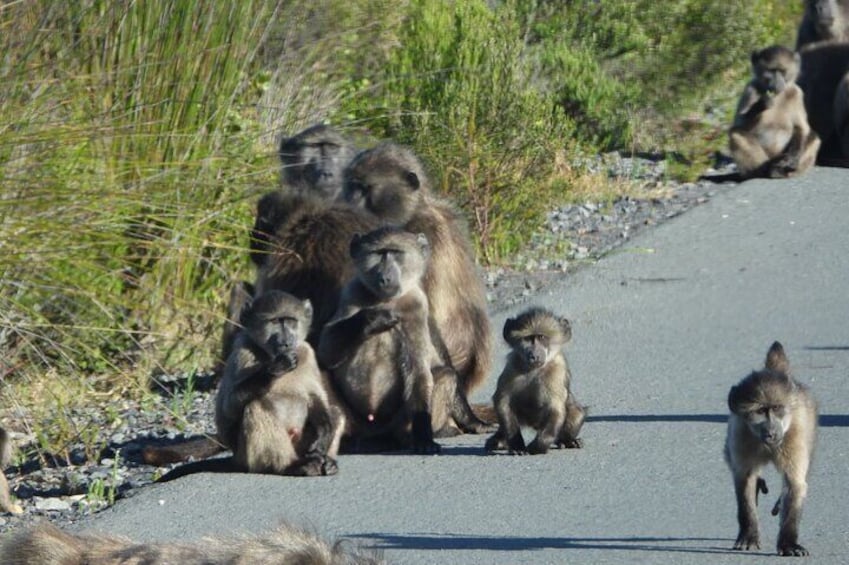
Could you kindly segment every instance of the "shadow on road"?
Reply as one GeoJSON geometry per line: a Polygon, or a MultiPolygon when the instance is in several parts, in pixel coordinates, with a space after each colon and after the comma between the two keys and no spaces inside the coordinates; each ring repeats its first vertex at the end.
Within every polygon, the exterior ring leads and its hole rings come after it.
{"type": "MultiPolygon", "coordinates": [[[[689,422],[726,423],[728,420],[728,414],[699,414],[695,415],[669,414],[655,415],[649,414],[647,415],[610,415],[588,416],[586,422],[614,422],[637,423],[668,422],[689,422]]],[[[819,427],[849,427],[849,415],[828,414],[819,416],[819,427]]]]}
{"type": "MultiPolygon", "coordinates": [[[[585,549],[720,554],[740,553],[731,549],[733,542],[732,538],[654,537],[608,537],[576,538],[534,537],[500,537],[445,535],[435,534],[403,535],[367,533],[345,537],[361,539],[376,549],[447,550],[524,551],[547,549],[585,549]]],[[[747,555],[754,555],[751,551],[747,555]]]]}

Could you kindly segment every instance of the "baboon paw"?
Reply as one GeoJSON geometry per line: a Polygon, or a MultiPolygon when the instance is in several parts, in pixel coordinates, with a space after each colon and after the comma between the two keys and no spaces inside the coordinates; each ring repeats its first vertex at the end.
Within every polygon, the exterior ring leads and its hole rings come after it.
{"type": "Polygon", "coordinates": [[[286,352],[276,356],[272,362],[270,368],[270,372],[273,374],[279,374],[289,372],[293,370],[297,367],[298,363],[297,355],[293,352],[286,352]]]}
{"type": "Polygon", "coordinates": [[[396,312],[388,309],[370,309],[366,317],[366,321],[364,330],[367,335],[371,335],[381,333],[389,330],[396,326],[399,322],[400,318],[396,312]]]}
{"type": "Polygon", "coordinates": [[[533,455],[546,454],[549,449],[545,442],[534,440],[528,445],[527,449],[527,453],[533,455]]]}
{"type": "Polygon", "coordinates": [[[485,451],[490,452],[502,449],[504,449],[506,446],[501,438],[496,435],[487,439],[484,446],[485,451]]]}
{"type": "Polygon", "coordinates": [[[783,543],[780,542],[778,545],[778,554],[782,556],[808,556],[809,554],[808,550],[804,547],[796,543],[791,543],[787,542],[783,543]]]}
{"type": "Polygon", "coordinates": [[[584,447],[584,443],[582,439],[578,438],[572,438],[570,439],[565,439],[558,441],[557,446],[558,448],[573,449],[579,449],[584,447]]]}
{"type": "Polygon", "coordinates": [[[496,432],[498,428],[498,424],[490,424],[483,422],[479,422],[470,425],[464,429],[464,433],[475,434],[483,434],[496,432]]]}
{"type": "Polygon", "coordinates": [[[338,467],[337,463],[334,458],[327,457],[322,464],[321,469],[323,475],[327,476],[334,475],[338,473],[338,467]]]}
{"type": "Polygon", "coordinates": [[[509,452],[510,455],[520,456],[524,456],[529,454],[528,450],[526,448],[522,448],[520,449],[510,449],[509,452]]]}
{"type": "Polygon", "coordinates": [[[757,533],[751,534],[741,534],[738,538],[733,547],[734,550],[741,550],[760,549],[760,545],[759,536],[757,533]]]}

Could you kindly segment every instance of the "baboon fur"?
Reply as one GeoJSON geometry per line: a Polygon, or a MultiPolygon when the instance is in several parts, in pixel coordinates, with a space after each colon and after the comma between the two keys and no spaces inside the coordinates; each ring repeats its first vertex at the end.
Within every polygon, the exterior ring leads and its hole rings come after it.
{"type": "Polygon", "coordinates": [[[492,341],[484,288],[476,267],[464,221],[451,205],[433,195],[430,181],[419,158],[409,149],[393,143],[383,143],[358,155],[345,171],[344,196],[347,201],[370,212],[382,221],[403,227],[413,233],[424,233],[431,245],[432,255],[424,279],[424,286],[437,332],[436,345],[448,358],[460,377],[462,391],[466,394],[481,384],[487,377],[490,369],[492,341]]]}
{"type": "Polygon", "coordinates": [[[732,473],[737,502],[739,531],[734,550],[760,549],[760,537],[756,507],[758,491],[767,493],[766,483],[760,476],[761,469],[771,462],[783,476],[783,490],[772,515],[780,514],[780,527],[777,544],[778,554],[796,556],[808,555],[808,550],[797,542],[803,502],[807,492],[807,477],[816,442],[817,420],[817,405],[809,389],[789,376],[789,365],[782,345],[775,341],[768,351],[764,369],[752,373],[730,389],[728,400],[730,412],[725,448],[725,459],[732,473]]]}
{"type": "Polygon", "coordinates": [[[367,554],[347,544],[339,543],[331,546],[315,535],[293,526],[283,525],[262,536],[252,537],[210,537],[195,543],[136,543],[125,538],[102,535],[84,535],[66,533],[47,522],[35,527],[8,535],[0,547],[0,561],[5,565],[263,565],[344,565],[385,563],[381,557],[367,554]]]}
{"type": "Polygon", "coordinates": [[[805,0],[805,10],[803,18],[798,29],[796,48],[797,52],[824,42],[844,42],[849,41],[849,0],[805,0]]]}
{"type": "Polygon", "coordinates": [[[804,92],[804,99],[810,125],[823,141],[817,161],[820,165],[849,167],[849,43],[826,43],[812,46],[804,50],[801,54],[802,72],[799,79],[799,85],[804,92]]]}
{"type": "Polygon", "coordinates": [[[341,193],[343,171],[357,152],[353,144],[337,130],[327,125],[318,124],[310,127],[291,137],[281,139],[279,150],[282,168],[281,177],[283,188],[296,193],[310,194],[329,200],[336,199],[341,193]]]}
{"type": "Polygon", "coordinates": [[[11,462],[14,451],[13,445],[8,433],[4,428],[0,427],[0,510],[14,514],[19,514],[23,512],[22,508],[12,500],[10,488],[3,471],[11,462]]]}
{"type": "Polygon", "coordinates": [[[503,330],[503,337],[511,347],[504,369],[499,377],[493,403],[499,424],[498,430],[485,444],[486,452],[507,448],[512,455],[543,454],[553,447],[580,448],[583,442],[577,438],[586,416],[586,410],[575,398],[571,391],[571,374],[562,348],[571,338],[572,333],[569,321],[543,308],[533,307],[506,321],[503,330]],[[538,431],[535,439],[526,447],[521,431],[521,426],[528,426],[538,431]]]}
{"type": "Polygon", "coordinates": [[[734,121],[729,133],[729,143],[732,157],[743,178],[761,177],[778,178],[795,176],[804,172],[814,164],[821,139],[809,126],[803,92],[795,82],[799,72],[800,56],[789,49],[779,46],[773,46],[753,53],[751,57],[753,77],[740,98],[734,121]]]}

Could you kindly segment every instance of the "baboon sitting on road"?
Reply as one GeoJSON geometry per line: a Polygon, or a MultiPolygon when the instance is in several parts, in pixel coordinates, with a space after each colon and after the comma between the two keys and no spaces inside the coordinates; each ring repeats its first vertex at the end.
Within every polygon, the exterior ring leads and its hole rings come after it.
{"type": "Polygon", "coordinates": [[[738,509],[739,532],[733,549],[744,550],[761,548],[756,505],[758,491],[766,493],[766,485],[760,474],[762,467],[771,462],[783,474],[784,486],[774,514],[780,509],[780,528],[777,546],[779,555],[808,555],[808,550],[797,542],[802,507],[807,490],[807,476],[815,444],[817,424],[817,409],[815,401],[807,388],[790,377],[788,362],[781,344],[775,341],[768,352],[764,370],[753,372],[730,390],[728,401],[730,412],[725,450],[725,457],[733,476],[738,509]]]}
{"type": "Polygon", "coordinates": [[[753,53],[751,58],[753,77],[741,96],[734,121],[729,133],[729,140],[731,155],[743,178],[759,177],[780,178],[801,174],[814,164],[820,144],[819,136],[810,128],[805,108],[803,91],[795,84],[800,68],[800,58],[798,54],[782,46],[774,46],[753,53]]]}

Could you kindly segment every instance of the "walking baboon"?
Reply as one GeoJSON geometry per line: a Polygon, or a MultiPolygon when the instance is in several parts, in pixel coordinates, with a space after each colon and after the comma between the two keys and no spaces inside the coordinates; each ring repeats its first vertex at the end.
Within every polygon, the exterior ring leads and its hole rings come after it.
{"type": "Polygon", "coordinates": [[[503,330],[504,338],[512,348],[498,381],[493,403],[500,427],[485,443],[485,450],[508,449],[511,454],[544,454],[553,446],[579,449],[583,443],[578,437],[586,415],[586,410],[575,398],[571,391],[571,374],[562,348],[571,338],[571,326],[568,320],[542,308],[534,307],[506,321],[503,330]],[[521,431],[521,426],[528,426],[538,431],[535,439],[526,447],[521,431]]]}
{"type": "Polygon", "coordinates": [[[733,124],[729,132],[730,151],[742,178],[762,177],[779,178],[801,174],[814,164],[820,144],[819,136],[810,128],[805,108],[803,91],[795,83],[799,71],[800,56],[789,49],[779,46],[773,46],[751,54],[753,77],[741,96],[733,124]]]}
{"type": "Polygon", "coordinates": [[[337,472],[335,458],[344,426],[344,419],[340,410],[330,405],[326,384],[316,362],[313,350],[305,340],[312,318],[312,307],[309,301],[302,301],[282,291],[268,291],[254,299],[242,317],[242,331],[238,334],[217,392],[215,417],[218,439],[234,451],[232,458],[205,460],[187,464],[172,471],[160,480],[169,480],[190,473],[205,471],[239,471],[306,476],[331,475],[337,472]]]}
{"type": "Polygon", "coordinates": [[[315,198],[274,192],[265,195],[259,202],[257,224],[262,224],[266,234],[264,239],[257,236],[259,227],[254,229],[253,245],[254,253],[263,255],[263,262],[258,271],[254,291],[258,293],[273,289],[285,291],[301,299],[309,299],[314,307],[312,330],[308,339],[315,347],[322,327],[336,311],[342,287],[355,273],[348,250],[352,235],[366,233],[378,227],[378,220],[344,203],[328,205],[315,198]]]}
{"type": "Polygon", "coordinates": [[[297,193],[312,194],[325,199],[336,199],[342,190],[342,174],[344,169],[356,154],[353,144],[338,131],[330,126],[319,124],[310,127],[291,137],[282,139],[279,148],[279,155],[282,165],[282,179],[284,187],[297,193]]]}
{"type": "Polygon", "coordinates": [[[796,49],[798,51],[821,42],[844,42],[849,41],[849,0],[806,0],[804,16],[798,30],[796,49]]]}
{"type": "Polygon", "coordinates": [[[101,535],[83,535],[66,533],[47,522],[35,527],[8,535],[0,547],[0,562],[6,565],[230,565],[246,564],[267,565],[292,565],[296,564],[327,565],[379,564],[385,562],[380,556],[367,554],[347,544],[330,545],[315,535],[296,527],[283,525],[264,535],[253,537],[210,537],[194,543],[155,543],[139,544],[125,538],[101,535]]]}
{"type": "Polygon", "coordinates": [[[482,383],[488,375],[491,361],[491,332],[482,280],[478,274],[463,220],[449,204],[432,196],[430,182],[421,162],[411,150],[392,143],[385,143],[357,155],[345,172],[344,196],[347,201],[367,210],[383,221],[400,226],[413,233],[424,233],[431,245],[433,252],[424,279],[424,287],[436,329],[437,347],[459,374],[462,392],[466,394],[482,383]]]}
{"type": "Polygon", "coordinates": [[[733,548],[741,551],[761,547],[756,507],[758,491],[766,493],[766,483],[760,476],[761,469],[770,462],[782,473],[784,485],[778,504],[780,512],[780,528],[777,546],[779,555],[808,555],[808,550],[798,543],[798,532],[803,502],[807,491],[807,476],[816,440],[817,410],[815,401],[807,388],[790,377],[787,358],[780,343],[774,342],[767,353],[765,369],[752,373],[731,389],[728,398],[730,413],[724,454],[733,476],[738,511],[739,533],[733,548]]]}
{"type": "Polygon", "coordinates": [[[849,167],[849,43],[825,43],[810,46],[801,53],[802,71],[799,80],[799,85],[804,92],[804,99],[810,125],[822,140],[817,162],[823,165],[849,167]]]}
{"type": "Polygon", "coordinates": [[[362,236],[354,236],[350,245],[350,253],[356,267],[356,275],[344,289],[338,311],[323,329],[318,350],[319,360],[330,372],[339,394],[349,407],[350,436],[359,437],[390,436],[405,444],[411,444],[414,451],[427,453],[439,451],[439,446],[433,439],[433,429],[447,431],[453,425],[452,418],[464,429],[478,431],[488,426],[476,418],[457,388],[456,374],[444,361],[432,343],[427,298],[420,283],[431,251],[424,234],[413,234],[394,226],[385,226],[362,236]]]}
{"type": "Polygon", "coordinates": [[[23,512],[22,508],[16,503],[12,499],[9,485],[3,471],[11,462],[13,454],[13,446],[10,438],[7,432],[4,428],[0,427],[0,510],[14,514],[19,514],[23,512]]]}

